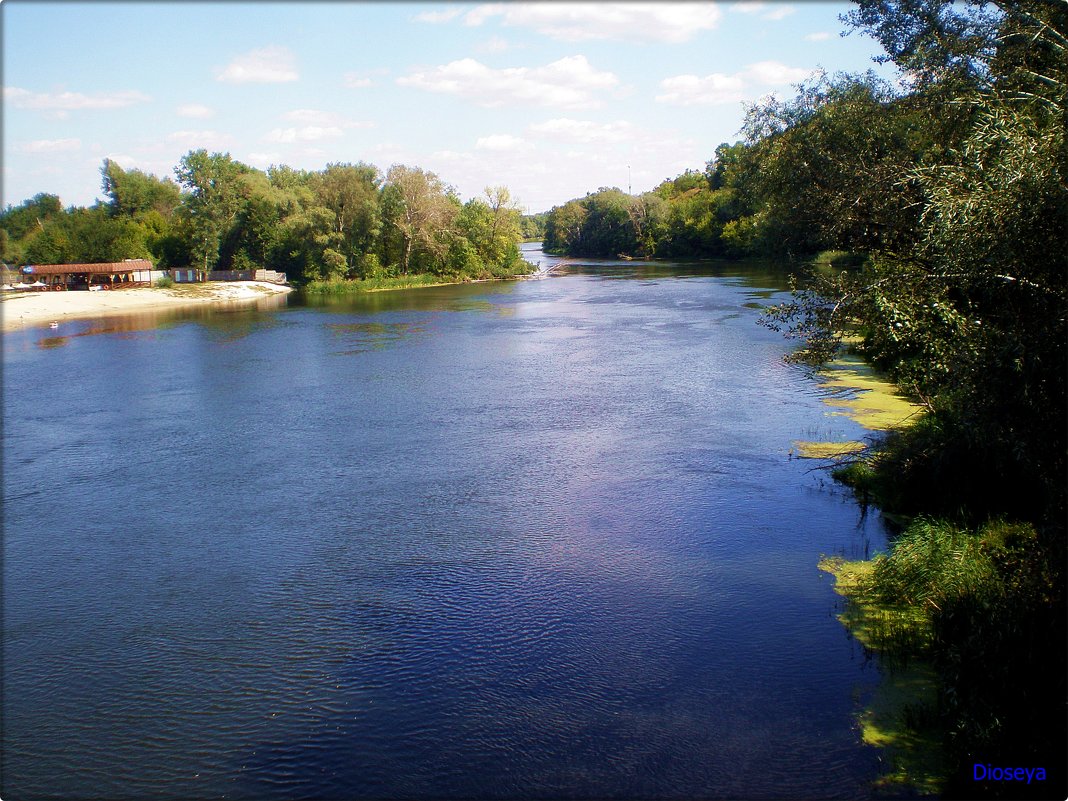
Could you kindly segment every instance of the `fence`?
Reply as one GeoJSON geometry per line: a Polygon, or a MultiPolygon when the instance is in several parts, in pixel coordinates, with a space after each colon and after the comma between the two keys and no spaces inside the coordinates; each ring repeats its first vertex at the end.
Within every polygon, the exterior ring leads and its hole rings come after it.
{"type": "Polygon", "coordinates": [[[216,270],[209,273],[209,281],[262,281],[281,284],[287,283],[286,274],[272,270],[262,269],[254,270],[216,270]]]}

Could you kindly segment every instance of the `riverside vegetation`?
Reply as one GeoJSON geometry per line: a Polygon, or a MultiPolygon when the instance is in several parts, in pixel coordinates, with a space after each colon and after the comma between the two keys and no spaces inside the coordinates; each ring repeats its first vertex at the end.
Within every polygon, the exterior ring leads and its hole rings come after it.
{"type": "Polygon", "coordinates": [[[927,664],[933,689],[894,724],[897,743],[914,754],[937,741],[944,752],[939,765],[899,762],[901,777],[950,796],[1065,795],[1065,433],[1066,272],[1068,193],[1064,124],[1068,86],[1068,3],[1038,0],[945,2],[937,0],[859,0],[844,22],[878,41],[904,78],[895,86],[868,74],[819,74],[788,100],[768,99],[748,108],[741,142],[720,145],[703,172],[689,171],[637,197],[609,187],[523,220],[503,188],[463,204],[434,174],[399,165],[383,176],[367,164],[334,164],[317,173],[272,166],[265,174],[220,154],[191,151],[177,168],[178,184],[104,162],[107,202],[90,209],[63,209],[55,196],[40,195],[0,215],[0,244],[5,262],[102,261],[149,255],[160,264],[240,269],[253,265],[278,269],[320,292],[389,286],[523,273],[517,242],[544,232],[545,250],[572,255],[783,259],[812,266],[790,301],[767,310],[764,323],[802,341],[792,359],[822,365],[848,348],[886,372],[924,411],[916,422],[839,461],[834,475],[902,522],[889,552],[862,566],[828,562],[851,601],[847,622],[888,667],[927,664]],[[1043,767],[1047,781],[1025,787],[974,778],[973,764],[1043,767]]]}
{"type": "MultiPolygon", "coordinates": [[[[904,78],[896,87],[869,75],[818,75],[788,100],[768,99],[748,108],[742,142],[721,145],[703,173],[689,172],[635,198],[608,187],[552,209],[545,223],[545,248],[566,254],[783,258],[812,266],[790,301],[767,310],[764,324],[802,340],[793,359],[819,366],[848,348],[883,370],[925,411],[916,421],[859,454],[845,456],[834,474],[903,523],[889,551],[862,569],[832,563],[854,608],[889,623],[860,637],[888,662],[923,661],[932,668],[934,692],[913,702],[898,744],[926,726],[944,747],[945,761],[918,784],[951,796],[1065,796],[1065,372],[1068,190],[1064,136],[1068,69],[1068,4],[1061,2],[940,2],[936,0],[859,0],[843,22],[878,41],[904,78]],[[1047,780],[1022,787],[973,772],[975,764],[1044,768],[1047,780]]],[[[934,740],[913,740],[914,753],[934,740]]]]}
{"type": "Polygon", "coordinates": [[[520,258],[521,214],[506,187],[487,187],[484,196],[464,202],[433,172],[396,164],[383,175],[372,165],[337,163],[318,171],[296,170],[283,165],[260,171],[233,159],[229,154],[194,150],[183,157],[175,170],[178,183],[105,161],[101,170],[106,201],[89,208],[63,208],[58,197],[42,193],[0,214],[0,256],[5,263],[57,263],[118,261],[127,258],[151,258],[158,268],[196,266],[206,271],[266,268],[286,273],[291,282],[312,291],[366,290],[510,276],[534,269],[520,258]]]}

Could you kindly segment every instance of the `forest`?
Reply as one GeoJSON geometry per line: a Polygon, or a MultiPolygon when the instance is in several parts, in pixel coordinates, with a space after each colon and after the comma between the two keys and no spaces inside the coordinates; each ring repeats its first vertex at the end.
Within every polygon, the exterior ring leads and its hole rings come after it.
{"type": "Polygon", "coordinates": [[[1068,4],[1061,2],[942,2],[862,0],[843,19],[852,32],[874,37],[903,78],[896,86],[871,74],[819,74],[787,99],[768,99],[748,107],[741,142],[720,145],[704,171],[688,172],[636,197],[608,187],[553,208],[545,223],[545,249],[569,255],[720,258],[756,257],[792,261],[800,274],[790,301],[766,310],[763,323],[801,341],[793,361],[821,365],[848,348],[882,369],[927,411],[919,421],[872,444],[866,453],[836,467],[835,475],[901,523],[889,553],[876,557],[858,596],[876,604],[884,618],[882,651],[931,661],[940,677],[936,704],[912,716],[934,719],[949,761],[944,792],[949,796],[1065,796],[1065,619],[1066,292],[1068,191],[1064,137],[1068,88],[1068,4]],[[1055,765],[1055,784],[1023,790],[974,779],[972,765],[1055,765]]]}
{"type": "Polygon", "coordinates": [[[488,187],[483,196],[462,203],[455,191],[431,171],[395,164],[385,174],[368,164],[331,164],[319,171],[298,170],[282,165],[260,171],[221,153],[194,150],[185,155],[175,169],[177,183],[105,160],[101,170],[105,201],[88,208],[64,208],[56,195],[40,194],[0,214],[0,257],[6,264],[107,262],[130,258],[150,257],[158,268],[194,266],[207,271],[265,268],[284,272],[294,285],[429,274],[447,280],[499,277],[529,271],[519,254],[521,213],[506,187],[488,187]]]}

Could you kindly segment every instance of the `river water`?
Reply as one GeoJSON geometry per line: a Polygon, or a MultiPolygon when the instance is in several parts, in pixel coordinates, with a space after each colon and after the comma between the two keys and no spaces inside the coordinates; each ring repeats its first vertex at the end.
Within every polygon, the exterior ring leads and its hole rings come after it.
{"type": "MultiPolygon", "coordinates": [[[[818,383],[781,360],[790,343],[757,325],[758,307],[782,294],[785,275],[772,268],[565,261],[559,275],[539,280],[419,289],[312,303],[293,295],[262,307],[79,322],[6,334],[3,343],[3,797],[12,799],[575,798],[816,798],[869,796],[879,754],[862,745],[853,720],[880,676],[835,618],[837,596],[816,566],[821,553],[861,557],[884,543],[884,531],[809,461],[790,457],[793,441],[859,436],[848,419],[827,416],[818,383]]],[[[555,261],[527,246],[532,261],[555,261]]]]}

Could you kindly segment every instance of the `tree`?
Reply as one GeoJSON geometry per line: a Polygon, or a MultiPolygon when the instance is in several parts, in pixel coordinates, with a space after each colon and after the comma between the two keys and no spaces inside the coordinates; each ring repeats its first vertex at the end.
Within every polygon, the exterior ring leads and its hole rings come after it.
{"type": "MultiPolygon", "coordinates": [[[[1066,388],[1063,361],[1068,301],[1064,255],[1068,250],[1068,192],[1063,122],[1068,84],[1068,62],[1048,63],[1037,73],[1031,51],[1015,50],[1026,61],[1014,63],[1003,48],[992,58],[988,48],[974,51],[984,70],[945,68],[955,48],[930,55],[930,81],[947,78],[960,92],[955,101],[964,135],[902,166],[899,181],[865,192],[874,220],[884,226],[901,226],[908,236],[872,240],[870,261],[864,272],[821,279],[772,312],[770,322],[807,340],[798,357],[822,361],[836,353],[843,334],[861,334],[861,349],[924,402],[966,457],[971,476],[986,467],[985,504],[1009,503],[1008,495],[1032,498],[1022,487],[1042,488],[1041,509],[1063,505],[1066,388]],[[910,186],[911,206],[898,210],[883,198],[902,185],[910,186]],[[961,74],[976,75],[992,66],[981,92],[961,85],[961,74]]],[[[1032,3],[1006,9],[988,39],[999,44],[1027,29],[1037,51],[1063,49],[1068,28],[1064,12],[1042,14],[1032,3]]],[[[922,50],[893,44],[894,57],[919,70],[922,50]]],[[[939,131],[942,120],[914,118],[928,133],[939,131]]],[[[931,100],[926,88],[912,91],[917,108],[931,100]]],[[[887,105],[881,116],[894,116],[899,103],[887,105]]],[[[772,141],[791,136],[793,128],[769,136],[772,141]]],[[[801,129],[821,113],[795,124],[801,129]]],[[[897,4],[890,15],[899,14],[907,4],[897,4]]],[[[873,131],[883,125],[873,114],[873,131]]],[[[939,98],[946,87],[929,90],[939,98]]]]}
{"type": "Polygon", "coordinates": [[[483,265],[498,268],[507,268],[519,260],[518,244],[522,237],[521,228],[521,213],[506,187],[486,187],[483,198],[475,198],[465,203],[457,220],[458,229],[466,238],[483,265]]]}
{"type": "Polygon", "coordinates": [[[376,167],[362,163],[357,165],[345,164],[329,164],[323,173],[316,173],[312,185],[319,205],[329,209],[334,213],[334,231],[337,235],[337,245],[350,263],[356,262],[361,255],[374,249],[382,224],[379,202],[379,191],[380,177],[376,167]]]}
{"type": "Polygon", "coordinates": [[[632,227],[638,255],[648,256],[653,254],[657,247],[657,240],[666,217],[667,205],[661,197],[654,192],[648,192],[640,195],[631,197],[626,209],[632,227]]]}
{"type": "Polygon", "coordinates": [[[400,268],[402,274],[407,274],[414,256],[421,256],[429,263],[439,259],[446,253],[449,244],[448,233],[458,213],[457,205],[450,201],[448,188],[435,173],[403,165],[393,165],[388,171],[383,197],[388,223],[399,236],[400,268]]]}
{"type": "Polygon", "coordinates": [[[823,249],[901,251],[913,242],[922,205],[922,191],[911,171],[926,164],[937,163],[954,143],[961,120],[971,113],[955,105],[932,118],[926,99],[898,96],[890,85],[871,74],[822,76],[800,86],[798,96],[789,101],[768,100],[748,108],[744,127],[755,168],[746,177],[747,184],[766,212],[765,225],[775,230],[773,238],[784,251],[802,255],[823,249]]]}
{"type": "Polygon", "coordinates": [[[181,194],[179,188],[174,182],[148,174],[136,169],[125,170],[116,162],[110,159],[105,159],[101,171],[103,178],[103,190],[111,200],[111,208],[114,214],[138,220],[150,212],[156,212],[165,219],[169,219],[181,204],[181,194]]]}
{"type": "Polygon", "coordinates": [[[8,206],[0,216],[0,227],[7,231],[12,240],[18,241],[37,231],[42,230],[47,222],[65,214],[59,197],[51,194],[40,193],[16,207],[8,206]]]}
{"type": "Polygon", "coordinates": [[[562,253],[573,253],[579,246],[587,214],[585,206],[578,200],[570,200],[562,206],[551,209],[546,220],[543,247],[547,252],[562,253]]]}
{"type": "Polygon", "coordinates": [[[192,237],[190,251],[197,263],[206,274],[219,262],[220,246],[229,232],[244,204],[238,177],[252,169],[231,158],[229,154],[214,153],[209,155],[206,150],[200,149],[186,154],[175,169],[180,185],[188,191],[183,208],[187,230],[192,237]]]}

